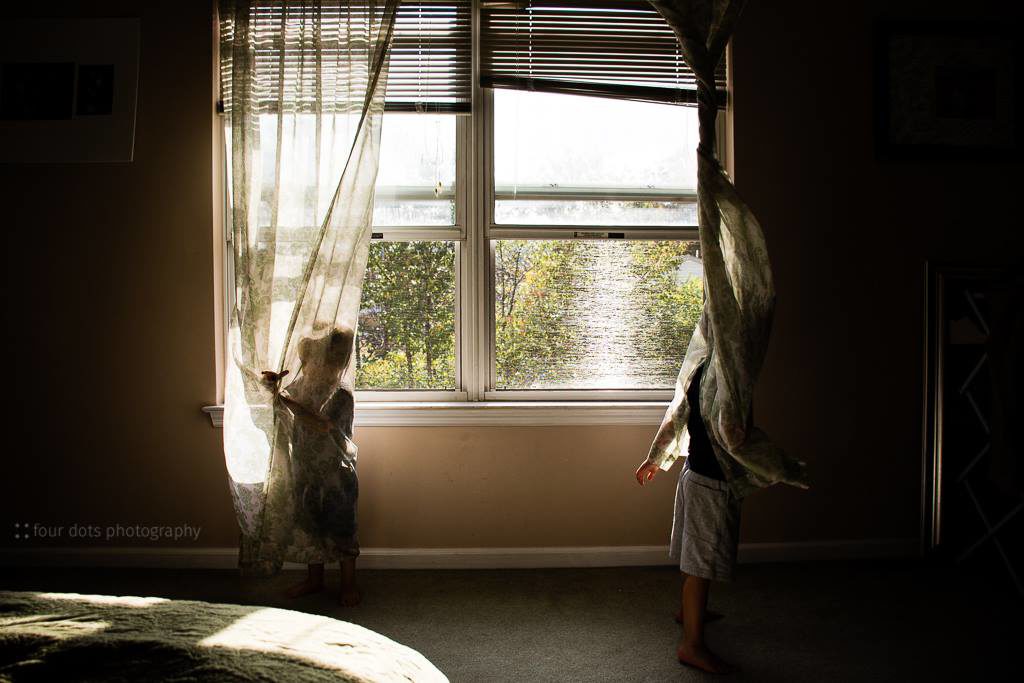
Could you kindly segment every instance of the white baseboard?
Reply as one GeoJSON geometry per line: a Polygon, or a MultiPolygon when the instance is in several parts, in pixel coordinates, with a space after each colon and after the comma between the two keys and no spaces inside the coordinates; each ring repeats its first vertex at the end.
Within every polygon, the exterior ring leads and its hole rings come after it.
{"type": "Polygon", "coordinates": [[[667,555],[667,547],[657,546],[616,546],[612,547],[538,547],[516,548],[484,548],[364,549],[360,556],[360,563],[370,568],[407,569],[526,569],[534,568],[643,566],[672,564],[667,555]]]}
{"type": "MultiPolygon", "coordinates": [[[[513,569],[572,567],[606,567],[672,565],[665,546],[614,546],[608,547],[462,548],[363,548],[359,567],[371,569],[513,569]]],[[[122,567],[176,569],[232,569],[237,565],[237,550],[233,548],[147,548],[143,547],[81,548],[10,548],[0,548],[0,566],[122,567]]],[[[738,561],[746,563],[909,557],[919,553],[919,539],[911,538],[740,544],[738,561]]],[[[298,568],[302,565],[288,563],[285,568],[298,568]]]]}

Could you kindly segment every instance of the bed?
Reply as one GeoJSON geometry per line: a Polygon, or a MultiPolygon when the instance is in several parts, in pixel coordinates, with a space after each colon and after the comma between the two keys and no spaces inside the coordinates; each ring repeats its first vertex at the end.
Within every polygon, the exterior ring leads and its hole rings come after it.
{"type": "Polygon", "coordinates": [[[0,592],[0,681],[60,680],[295,681],[447,681],[446,677],[418,652],[363,627],[327,617],[281,609],[156,598],[55,593],[0,592]]]}

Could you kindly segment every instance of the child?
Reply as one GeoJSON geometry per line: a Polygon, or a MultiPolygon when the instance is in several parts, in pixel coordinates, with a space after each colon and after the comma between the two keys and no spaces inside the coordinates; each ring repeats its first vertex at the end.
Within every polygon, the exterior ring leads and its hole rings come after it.
{"type": "MultiPolygon", "coordinates": [[[[684,634],[676,652],[680,662],[710,673],[729,673],[734,669],[714,653],[704,641],[704,623],[718,616],[706,610],[711,580],[727,581],[731,579],[737,553],[741,500],[730,490],[716,457],[700,411],[700,384],[704,367],[702,363],[694,372],[687,390],[687,397],[690,409],[687,425],[689,436],[688,458],[680,475],[676,493],[670,549],[670,557],[679,560],[683,579],[680,614],[675,618],[684,626],[684,634]]],[[[639,484],[652,480],[660,467],[647,460],[635,472],[639,484]]]]}
{"type": "Polygon", "coordinates": [[[303,338],[297,347],[301,365],[300,374],[278,398],[295,417],[288,462],[291,475],[291,509],[294,525],[291,541],[286,550],[287,559],[307,563],[308,571],[306,579],[290,588],[286,594],[291,598],[321,591],[324,586],[324,567],[326,561],[337,560],[340,565],[341,584],[340,603],[346,607],[360,603],[360,593],[355,581],[355,566],[359,551],[356,514],[358,495],[358,480],[356,472],[357,449],[351,440],[354,406],[353,394],[342,379],[352,357],[354,330],[343,326],[334,326],[321,336],[303,338]]]}

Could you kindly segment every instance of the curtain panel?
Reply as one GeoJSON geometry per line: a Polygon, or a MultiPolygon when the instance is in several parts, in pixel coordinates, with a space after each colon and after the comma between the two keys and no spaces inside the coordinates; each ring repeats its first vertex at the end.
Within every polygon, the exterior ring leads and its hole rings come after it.
{"type": "Polygon", "coordinates": [[[276,571],[284,561],[323,562],[358,553],[354,508],[359,486],[355,474],[356,449],[351,440],[354,366],[352,357],[362,281],[367,259],[390,50],[398,0],[326,1],[308,4],[261,0],[220,1],[222,89],[231,95],[226,117],[230,177],[233,302],[229,327],[223,447],[242,538],[240,565],[256,574],[276,571]]]}
{"type": "Polygon", "coordinates": [[[744,496],[754,489],[781,482],[802,488],[809,486],[805,464],[789,456],[752,423],[753,390],[767,350],[774,308],[775,294],[766,243],[758,221],[737,193],[736,188],[716,157],[715,146],[717,103],[715,73],[724,56],[725,48],[745,1],[741,0],[649,0],[673,29],[696,81],[699,124],[698,165],[698,221],[705,282],[705,306],[683,361],[673,398],[649,452],[648,460],[665,470],[687,453],[689,436],[686,427],[690,409],[686,392],[698,366],[706,364],[698,400],[717,458],[735,495],[744,496]]]}

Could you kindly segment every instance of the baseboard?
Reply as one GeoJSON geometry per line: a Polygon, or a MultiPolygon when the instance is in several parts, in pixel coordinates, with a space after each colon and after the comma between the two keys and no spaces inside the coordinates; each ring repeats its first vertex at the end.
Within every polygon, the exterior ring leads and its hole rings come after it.
{"type": "MultiPolygon", "coordinates": [[[[372,569],[480,569],[643,566],[672,565],[665,546],[614,546],[608,547],[462,548],[363,548],[359,566],[372,569]]],[[[230,569],[237,565],[237,550],[233,548],[84,548],[0,548],[0,566],[126,567],[176,569],[230,569]]],[[[919,553],[919,539],[877,539],[741,544],[739,551],[739,562],[746,563],[909,557],[919,553]]],[[[301,565],[288,564],[285,568],[297,568],[301,565]]]]}
{"type": "Polygon", "coordinates": [[[402,569],[517,569],[567,567],[597,567],[646,566],[670,564],[666,546],[615,546],[611,547],[538,547],[516,548],[441,548],[407,549],[380,548],[363,550],[359,560],[368,567],[402,569]]]}

